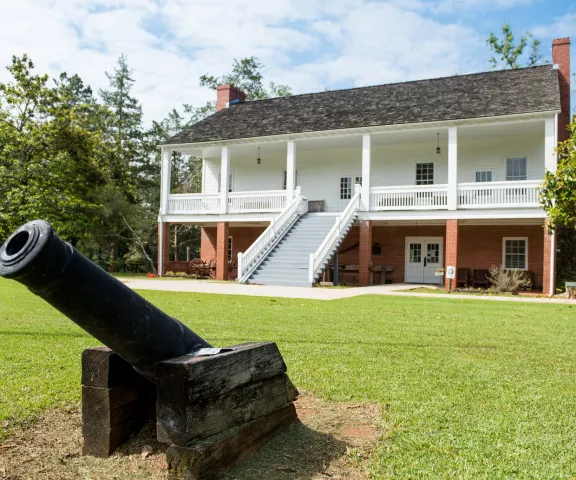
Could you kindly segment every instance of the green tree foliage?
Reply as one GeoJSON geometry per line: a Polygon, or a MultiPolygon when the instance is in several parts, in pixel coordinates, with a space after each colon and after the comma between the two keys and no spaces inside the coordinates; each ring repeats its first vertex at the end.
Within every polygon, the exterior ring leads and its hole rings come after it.
{"type": "MultiPolygon", "coordinates": [[[[112,73],[106,73],[110,87],[99,91],[99,99],[79,76],[63,73],[50,84],[47,75],[37,75],[31,60],[25,55],[20,58],[15,57],[8,69],[12,76],[11,82],[0,83],[0,241],[21,224],[36,218],[48,219],[61,235],[103,266],[115,271],[120,260],[154,271],[156,258],[157,226],[160,192],[160,146],[172,136],[215,112],[215,101],[198,107],[185,103],[181,109],[173,109],[164,120],[154,121],[149,129],[143,129],[142,108],[133,91],[135,81],[125,56],[121,55],[112,73]]],[[[208,75],[201,77],[200,84],[215,89],[219,83],[232,83],[247,92],[249,100],[291,94],[289,87],[272,83],[265,89],[261,65],[255,56],[234,62],[231,73],[220,78],[208,75]]],[[[201,192],[202,159],[178,152],[172,152],[172,191],[178,193],[201,192]]],[[[187,245],[196,253],[199,249],[199,228],[183,225],[174,228],[172,239],[177,258],[184,258],[187,245]]]]}
{"type": "Polygon", "coordinates": [[[47,75],[35,75],[33,62],[25,55],[19,58],[14,56],[8,69],[13,79],[9,82],[0,84],[0,237],[4,238],[20,224],[38,218],[48,219],[60,234],[74,243],[89,234],[95,224],[99,206],[94,190],[107,183],[111,174],[106,161],[107,148],[104,141],[104,131],[94,127],[94,122],[86,113],[85,104],[79,99],[73,102],[70,90],[60,85],[49,87],[47,75]]]}
{"type": "Polygon", "coordinates": [[[530,50],[525,66],[534,66],[542,63],[542,55],[540,50],[541,44],[539,40],[535,39],[529,44],[533,34],[529,32],[520,37],[520,41],[516,44],[514,35],[509,24],[505,24],[502,28],[502,38],[497,37],[494,33],[491,32],[486,42],[488,47],[493,51],[493,55],[489,61],[493,69],[514,69],[520,67],[520,61],[525,55],[527,46],[530,50]]]}
{"type": "Polygon", "coordinates": [[[245,92],[248,100],[254,100],[291,95],[291,90],[289,86],[270,82],[268,88],[265,88],[262,71],[264,65],[260,63],[257,57],[253,56],[244,58],[239,61],[235,59],[232,70],[229,74],[219,77],[211,75],[202,75],[200,78],[200,85],[208,87],[215,90],[218,85],[227,84],[231,84],[245,92]]]}
{"type": "Polygon", "coordinates": [[[572,136],[566,141],[561,143],[557,148],[558,160],[557,170],[555,173],[547,172],[542,186],[540,190],[540,200],[550,219],[549,228],[552,232],[556,225],[571,225],[576,228],[576,114],[569,127],[572,136]]]}

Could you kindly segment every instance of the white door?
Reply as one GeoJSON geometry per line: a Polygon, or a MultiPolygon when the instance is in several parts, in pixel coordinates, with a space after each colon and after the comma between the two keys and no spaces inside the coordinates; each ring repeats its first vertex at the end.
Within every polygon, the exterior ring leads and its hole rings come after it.
{"type": "Polygon", "coordinates": [[[409,283],[420,283],[441,284],[443,280],[443,276],[435,276],[436,269],[443,266],[443,242],[441,237],[406,237],[406,254],[405,281],[409,283]]]}
{"type": "Polygon", "coordinates": [[[355,183],[362,184],[362,177],[359,175],[351,176],[343,176],[339,177],[338,204],[338,211],[343,211],[346,207],[354,194],[354,187],[355,183]]]}

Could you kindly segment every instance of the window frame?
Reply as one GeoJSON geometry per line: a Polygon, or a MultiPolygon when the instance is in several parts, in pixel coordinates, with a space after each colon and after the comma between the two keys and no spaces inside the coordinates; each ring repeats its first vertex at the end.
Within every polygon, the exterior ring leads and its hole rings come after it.
{"type": "Polygon", "coordinates": [[[357,180],[360,179],[360,186],[362,183],[362,174],[342,174],[338,176],[338,189],[337,193],[338,197],[338,201],[344,201],[351,200],[355,193],[355,185],[357,180]],[[341,182],[342,178],[346,178],[350,179],[351,183],[350,188],[350,198],[342,198],[341,182]]]}
{"type": "Polygon", "coordinates": [[[504,164],[504,181],[508,181],[512,182],[517,181],[524,181],[528,180],[530,176],[529,167],[529,156],[524,154],[520,154],[516,155],[508,155],[505,157],[504,164]],[[508,172],[507,170],[508,160],[513,159],[518,159],[520,158],[524,158],[526,163],[526,176],[525,180],[508,180],[508,172]]]}
{"type": "Polygon", "coordinates": [[[437,172],[436,161],[432,160],[425,161],[421,160],[419,160],[415,162],[414,167],[414,185],[417,186],[424,186],[435,185],[436,178],[437,172]],[[421,164],[431,164],[432,166],[432,183],[422,184],[419,185],[417,176],[418,174],[418,165],[421,164]]]}
{"type": "Polygon", "coordinates": [[[494,168],[489,167],[485,168],[478,168],[474,170],[474,180],[473,178],[474,183],[488,183],[495,182],[497,181],[496,176],[496,169],[494,168]],[[483,173],[484,172],[491,172],[492,179],[488,182],[479,182],[475,179],[478,173],[483,173]]]}
{"type": "Polygon", "coordinates": [[[502,237],[502,267],[507,270],[528,271],[529,261],[529,246],[528,237],[502,237]],[[524,268],[508,268],[506,265],[506,241],[521,240],[525,242],[525,254],[524,252],[525,260],[525,264],[524,268]]]}
{"type": "Polygon", "coordinates": [[[233,236],[228,236],[228,261],[230,264],[233,260],[233,236]]]}
{"type": "MultiPolygon", "coordinates": [[[[282,172],[281,180],[281,184],[282,190],[286,190],[287,188],[287,171],[285,168],[282,172]]],[[[294,187],[297,188],[295,187],[301,186],[300,183],[300,171],[299,169],[295,169],[295,183],[294,187]]]]}
{"type": "MultiPolygon", "coordinates": [[[[228,187],[228,193],[234,192],[233,188],[234,178],[233,172],[229,172],[228,187]]],[[[221,193],[221,173],[219,173],[218,176],[218,193],[221,193]]]]}

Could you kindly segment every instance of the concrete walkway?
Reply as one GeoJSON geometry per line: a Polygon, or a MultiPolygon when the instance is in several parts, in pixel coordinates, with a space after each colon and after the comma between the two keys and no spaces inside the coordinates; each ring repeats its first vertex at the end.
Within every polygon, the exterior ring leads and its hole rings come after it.
{"type": "Polygon", "coordinates": [[[426,293],[414,293],[409,290],[421,287],[430,287],[430,285],[406,284],[395,284],[348,288],[317,288],[258,285],[250,285],[227,282],[218,282],[202,280],[174,279],[154,279],[125,277],[118,279],[131,288],[138,290],[153,290],[179,292],[187,292],[268,297],[296,298],[322,300],[333,300],[364,295],[394,295],[411,297],[482,300],[562,304],[569,304],[576,305],[576,301],[559,298],[550,298],[542,297],[534,298],[522,296],[499,296],[455,294],[454,295],[426,293]]]}

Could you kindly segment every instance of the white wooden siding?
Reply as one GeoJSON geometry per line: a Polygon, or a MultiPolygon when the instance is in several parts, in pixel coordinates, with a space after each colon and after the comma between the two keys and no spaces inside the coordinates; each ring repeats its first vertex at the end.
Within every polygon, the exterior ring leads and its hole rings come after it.
{"type": "MultiPolygon", "coordinates": [[[[528,160],[527,180],[538,180],[544,177],[544,137],[536,136],[517,135],[503,137],[476,139],[465,139],[459,136],[458,151],[458,183],[475,182],[475,171],[490,169],[494,171],[493,181],[505,180],[506,158],[514,156],[526,156],[528,160]]],[[[361,159],[362,151],[360,141],[356,147],[319,150],[297,149],[295,167],[299,170],[302,193],[310,200],[324,200],[326,212],[338,211],[339,177],[360,175],[362,171],[361,159]]],[[[435,163],[434,184],[446,184],[448,180],[447,163],[447,149],[444,144],[441,155],[435,154],[436,144],[430,141],[391,145],[372,145],[371,186],[378,187],[415,185],[416,163],[431,162],[435,163]]],[[[282,189],[282,176],[286,166],[286,154],[261,155],[262,162],[259,166],[256,162],[257,152],[251,157],[236,155],[232,146],[230,171],[234,174],[234,192],[282,189]]],[[[204,193],[218,193],[218,179],[220,164],[220,158],[206,158],[204,172],[204,193]]]]}

